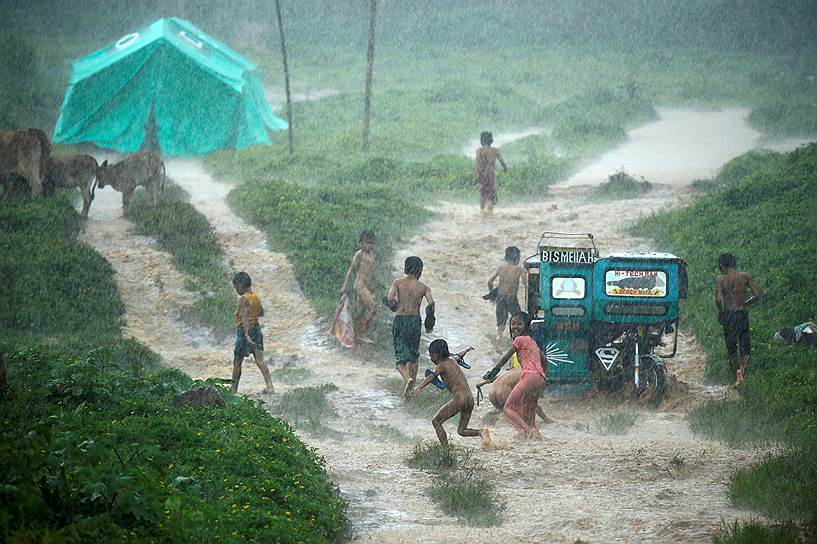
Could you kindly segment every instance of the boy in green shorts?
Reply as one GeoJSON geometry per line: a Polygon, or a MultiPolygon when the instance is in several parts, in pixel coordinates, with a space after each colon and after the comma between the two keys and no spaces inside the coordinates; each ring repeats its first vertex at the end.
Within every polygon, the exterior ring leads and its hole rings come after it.
{"type": "Polygon", "coordinates": [[[420,306],[423,298],[427,300],[425,326],[426,332],[432,332],[435,323],[434,312],[434,301],[429,286],[419,281],[423,270],[423,262],[419,257],[411,256],[405,259],[404,268],[405,276],[394,281],[386,298],[386,302],[390,309],[396,313],[393,323],[393,342],[397,369],[405,381],[404,396],[408,396],[415,383],[418,369],[419,347],[421,332],[420,306]]]}

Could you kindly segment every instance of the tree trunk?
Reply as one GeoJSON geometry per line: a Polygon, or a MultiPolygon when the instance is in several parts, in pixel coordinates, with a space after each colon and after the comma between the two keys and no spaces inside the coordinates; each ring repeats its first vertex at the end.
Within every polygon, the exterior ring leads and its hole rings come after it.
{"type": "Polygon", "coordinates": [[[367,68],[365,84],[364,105],[363,136],[363,143],[362,148],[363,152],[367,152],[369,145],[369,129],[370,123],[371,101],[372,73],[373,69],[374,49],[375,30],[377,6],[377,0],[370,0],[370,15],[368,41],[367,64],[367,68]]]}
{"type": "Polygon", "coordinates": [[[290,156],[294,153],[293,140],[292,110],[290,88],[290,80],[289,76],[287,54],[284,31],[281,12],[280,0],[275,0],[278,27],[280,39],[284,73],[285,77],[286,109],[287,107],[288,139],[288,148],[290,156]]]}

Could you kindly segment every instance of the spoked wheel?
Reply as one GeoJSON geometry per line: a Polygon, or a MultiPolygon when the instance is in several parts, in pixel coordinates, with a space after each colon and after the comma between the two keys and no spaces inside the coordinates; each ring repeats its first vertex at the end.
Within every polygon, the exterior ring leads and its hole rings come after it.
{"type": "Polygon", "coordinates": [[[650,359],[644,358],[642,362],[639,388],[634,391],[635,396],[642,402],[653,407],[657,407],[663,400],[666,389],[666,372],[664,366],[657,364],[650,359]]]}

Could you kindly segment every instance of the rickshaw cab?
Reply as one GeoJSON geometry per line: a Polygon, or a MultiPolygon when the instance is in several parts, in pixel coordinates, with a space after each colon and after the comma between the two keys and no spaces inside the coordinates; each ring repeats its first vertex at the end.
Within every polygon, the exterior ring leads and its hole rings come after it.
{"type": "Polygon", "coordinates": [[[590,387],[591,381],[589,362],[593,302],[592,298],[594,263],[599,256],[591,234],[572,234],[545,232],[539,240],[537,254],[525,260],[524,265],[528,271],[527,296],[527,311],[531,318],[532,335],[549,360],[548,379],[553,384],[579,384],[590,387]]]}
{"type": "Polygon", "coordinates": [[[679,299],[686,296],[687,285],[686,264],[676,256],[666,253],[618,253],[600,259],[592,234],[574,234],[545,232],[540,239],[537,254],[525,260],[524,265],[528,269],[527,296],[527,311],[532,317],[532,335],[548,358],[548,378],[551,385],[577,384],[579,393],[595,384],[615,388],[630,380],[638,391],[642,391],[645,384],[651,385],[650,401],[657,405],[663,392],[664,367],[661,357],[672,357],[676,352],[679,299]],[[663,336],[674,332],[671,353],[655,354],[653,348],[664,345],[663,336]]]}

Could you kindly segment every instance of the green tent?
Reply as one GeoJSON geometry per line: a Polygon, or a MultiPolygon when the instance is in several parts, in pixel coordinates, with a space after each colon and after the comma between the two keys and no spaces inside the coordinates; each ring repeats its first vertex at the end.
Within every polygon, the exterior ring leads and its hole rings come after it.
{"type": "Polygon", "coordinates": [[[273,115],[264,97],[263,89],[254,64],[183,19],[171,18],[158,20],[145,28],[127,35],[110,45],[74,62],[70,79],[55,132],[54,141],[68,143],[92,142],[101,147],[133,153],[141,148],[148,132],[148,141],[155,139],[162,153],[167,156],[187,156],[203,154],[222,148],[241,148],[256,144],[270,144],[269,130],[286,130],[287,123],[273,115]]]}

